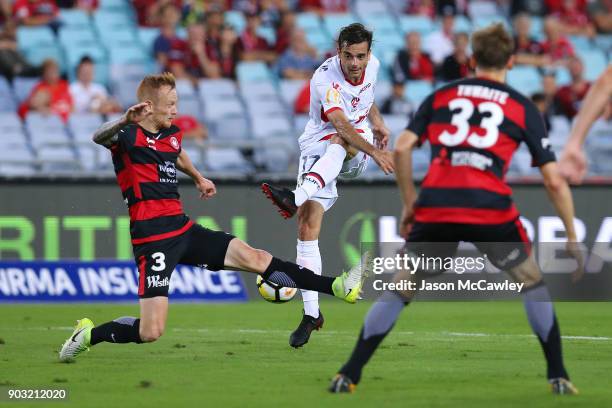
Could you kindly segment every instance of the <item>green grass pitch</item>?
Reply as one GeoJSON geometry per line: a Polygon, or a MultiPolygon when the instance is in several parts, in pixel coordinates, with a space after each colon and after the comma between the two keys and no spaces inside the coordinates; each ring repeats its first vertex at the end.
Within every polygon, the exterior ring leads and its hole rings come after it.
{"type": "Polygon", "coordinates": [[[281,305],[253,302],[242,304],[171,304],[166,333],[157,343],[144,345],[124,345],[100,344],[71,364],[57,363],[57,351],[77,318],[87,316],[100,323],[125,315],[137,315],[137,305],[5,305],[0,307],[0,387],[62,387],[69,390],[69,402],[0,402],[0,406],[109,407],[368,407],[408,406],[413,407],[612,407],[611,381],[612,365],[612,306],[601,303],[558,303],[556,307],[564,342],[566,364],[574,382],[581,391],[580,396],[554,396],[549,393],[545,379],[545,366],[539,344],[530,333],[521,302],[414,303],[405,310],[391,335],[385,341],[366,369],[361,383],[354,395],[333,395],[325,391],[330,379],[351,351],[369,303],[350,305],[334,301],[323,301],[322,307],[326,320],[323,330],[315,333],[306,347],[295,351],[288,346],[288,334],[297,324],[301,314],[300,300],[281,305]]]}

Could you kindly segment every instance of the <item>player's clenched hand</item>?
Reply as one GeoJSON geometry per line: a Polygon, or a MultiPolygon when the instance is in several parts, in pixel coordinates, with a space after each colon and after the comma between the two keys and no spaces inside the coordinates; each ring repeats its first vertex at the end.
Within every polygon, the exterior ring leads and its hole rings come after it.
{"type": "Polygon", "coordinates": [[[387,147],[391,133],[387,127],[383,125],[383,126],[373,128],[372,130],[376,144],[376,146],[382,150],[385,150],[387,147]]]}
{"type": "Polygon", "coordinates": [[[202,178],[196,182],[196,186],[197,188],[200,192],[200,198],[205,199],[206,199],[210,198],[216,194],[216,188],[213,182],[205,178],[202,178]]]}
{"type": "Polygon", "coordinates": [[[384,150],[377,149],[372,155],[372,157],[380,168],[382,169],[385,174],[389,174],[393,173],[394,169],[394,165],[393,152],[384,150]]]}
{"type": "Polygon", "coordinates": [[[152,114],[152,110],[150,102],[141,102],[129,108],[124,115],[126,122],[131,123],[137,123],[145,119],[152,114]]]}
{"type": "Polygon", "coordinates": [[[414,210],[412,206],[404,205],[400,221],[399,230],[400,236],[407,239],[411,229],[414,222],[414,210]]]}
{"type": "Polygon", "coordinates": [[[567,145],[561,154],[560,163],[559,163],[561,174],[572,184],[580,184],[587,172],[587,162],[585,154],[581,147],[575,147],[567,145]]]}
{"type": "Polygon", "coordinates": [[[583,277],[584,273],[584,257],[582,249],[580,243],[573,240],[569,240],[566,244],[566,249],[571,256],[576,260],[578,265],[576,270],[572,274],[572,282],[576,283],[583,277]]]}

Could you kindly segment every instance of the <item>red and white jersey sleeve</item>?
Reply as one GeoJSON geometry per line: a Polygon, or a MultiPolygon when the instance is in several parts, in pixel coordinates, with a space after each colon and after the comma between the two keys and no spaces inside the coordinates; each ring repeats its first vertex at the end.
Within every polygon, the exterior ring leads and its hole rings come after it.
{"type": "Polygon", "coordinates": [[[324,140],[337,131],[327,118],[327,114],[335,110],[342,110],[349,121],[360,133],[369,132],[368,114],[374,101],[374,93],[380,62],[372,53],[364,73],[358,82],[351,82],[344,75],[340,65],[340,61],[337,55],[325,61],[315,72],[310,82],[310,108],[309,119],[304,132],[300,137],[299,143],[302,150],[308,145],[324,140]]]}

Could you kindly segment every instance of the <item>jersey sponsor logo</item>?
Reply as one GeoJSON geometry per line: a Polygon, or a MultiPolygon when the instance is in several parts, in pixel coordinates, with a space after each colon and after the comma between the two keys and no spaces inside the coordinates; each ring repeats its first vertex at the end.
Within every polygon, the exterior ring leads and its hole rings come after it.
{"type": "Polygon", "coordinates": [[[451,153],[451,166],[467,166],[476,168],[483,171],[489,168],[493,165],[493,160],[486,156],[476,152],[466,151],[456,151],[451,153]]]}
{"type": "Polygon", "coordinates": [[[172,136],[170,140],[170,142],[173,148],[176,148],[174,149],[179,150],[179,143],[177,138],[173,136],[172,136]]]}
{"type": "Polygon", "coordinates": [[[176,176],[176,168],[174,163],[170,161],[165,161],[164,164],[158,164],[158,168],[160,173],[159,181],[163,183],[177,183],[176,176]],[[166,177],[162,177],[162,173],[166,175],[166,177]]]}
{"type": "Polygon", "coordinates": [[[359,94],[360,94],[371,87],[372,83],[369,83],[360,89],[359,94]]]}
{"type": "Polygon", "coordinates": [[[160,278],[160,275],[154,275],[150,276],[147,276],[147,286],[148,288],[155,287],[164,287],[169,286],[169,279],[170,278],[166,277],[163,279],[160,278]]]}

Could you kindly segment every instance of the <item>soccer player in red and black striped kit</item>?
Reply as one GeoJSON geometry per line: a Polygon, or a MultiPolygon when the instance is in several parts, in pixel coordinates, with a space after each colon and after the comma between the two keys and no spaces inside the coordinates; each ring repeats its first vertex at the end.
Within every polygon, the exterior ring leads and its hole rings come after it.
{"type": "MultiPolygon", "coordinates": [[[[542,346],[547,364],[547,377],[554,394],[573,394],[578,392],[570,381],[562,359],[560,331],[550,297],[532,253],[531,246],[511,198],[511,190],[504,179],[513,154],[522,142],[527,144],[533,159],[533,165],[540,168],[549,197],[564,223],[568,240],[567,250],[578,260],[578,274],[582,268],[582,258],[577,249],[573,201],[568,185],[559,173],[554,155],[550,148],[543,120],[535,106],[525,97],[505,84],[506,71],[512,67],[513,40],[500,23],[474,33],[472,39],[472,65],[476,67],[476,77],[457,81],[444,86],[426,98],[406,130],[398,138],[395,153],[396,178],[404,204],[399,233],[406,239],[405,249],[407,253],[445,258],[454,254],[460,241],[473,242],[495,266],[508,272],[515,281],[524,283],[522,294],[529,323],[542,346]],[[412,149],[428,141],[431,146],[431,163],[417,199],[412,176],[412,149]]],[[[333,380],[330,392],[352,392],[360,380],[363,368],[396,321],[400,313],[415,295],[416,291],[385,291],[371,308],[367,315],[352,355],[333,380]]],[[[415,281],[417,289],[423,276],[434,271],[416,270],[412,276],[410,271],[397,271],[394,282],[415,281]]]]}
{"type": "Polygon", "coordinates": [[[137,91],[139,103],[131,108],[120,119],[103,124],[93,137],[93,141],[110,149],[119,186],[129,210],[132,245],[139,273],[140,318],[122,317],[95,327],[89,318],[80,319],[71,337],[67,339],[60,352],[60,360],[69,361],[93,345],[103,342],[120,343],[139,343],[156,341],[164,331],[168,309],[168,293],[171,274],[178,263],[190,265],[204,265],[210,270],[232,269],[259,273],[266,279],[286,287],[297,287],[329,294],[353,303],[358,299],[365,268],[356,267],[336,278],[319,276],[310,270],[274,257],[265,251],[252,248],[244,242],[225,232],[213,231],[193,223],[183,211],[178,192],[177,169],[190,176],[204,200],[216,194],[215,184],[201,175],[181,148],[182,131],[171,123],[176,116],[178,99],[173,74],[166,73],[144,77],[137,91]]]}

